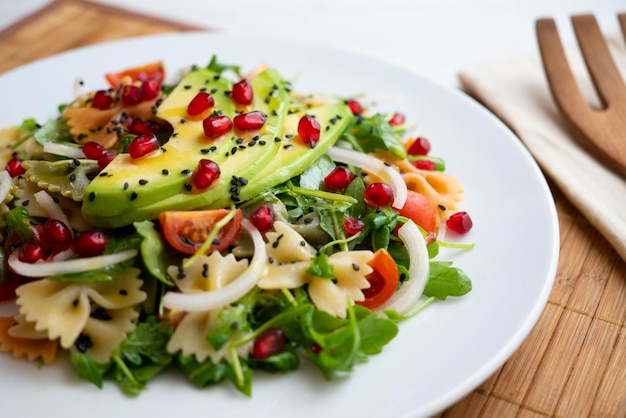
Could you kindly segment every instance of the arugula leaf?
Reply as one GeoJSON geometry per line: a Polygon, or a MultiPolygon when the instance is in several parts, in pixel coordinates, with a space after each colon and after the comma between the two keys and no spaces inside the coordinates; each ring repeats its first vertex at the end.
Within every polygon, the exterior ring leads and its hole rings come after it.
{"type": "Polygon", "coordinates": [[[166,346],[173,332],[170,322],[159,322],[154,316],[150,316],[123,340],[114,351],[112,358],[115,364],[113,375],[116,381],[123,391],[132,396],[138,395],[145,386],[146,382],[164,369],[172,362],[173,356],[167,352],[166,346]]]}
{"type": "Polygon", "coordinates": [[[471,291],[472,287],[471,279],[461,270],[452,266],[452,262],[431,262],[429,278],[423,293],[427,296],[433,296],[444,301],[449,296],[462,296],[471,291]]]}
{"type": "Polygon", "coordinates": [[[28,211],[23,207],[15,207],[6,214],[7,236],[11,237],[16,233],[21,242],[27,241],[33,237],[34,233],[30,225],[31,220],[28,211]]]}
{"type": "Polygon", "coordinates": [[[248,361],[250,368],[262,370],[272,373],[283,372],[287,372],[295,370],[300,366],[300,357],[292,351],[284,351],[284,352],[271,356],[261,360],[256,360],[252,358],[248,361]]]}
{"type": "Polygon", "coordinates": [[[199,363],[194,356],[184,356],[180,353],[176,359],[176,363],[184,374],[199,388],[204,388],[218,383],[225,379],[227,374],[227,370],[230,366],[227,364],[222,362],[215,364],[208,360],[199,363]]]}
{"type": "Polygon", "coordinates": [[[169,280],[166,272],[167,266],[172,264],[167,262],[165,255],[165,248],[159,233],[155,230],[153,221],[145,220],[147,221],[135,222],[133,224],[138,234],[143,238],[140,245],[141,256],[144,264],[152,276],[167,285],[174,286],[174,283],[169,280]]]}
{"type": "Polygon", "coordinates": [[[79,377],[92,383],[99,388],[103,387],[104,378],[106,374],[110,369],[112,365],[112,362],[100,363],[95,361],[87,355],[83,354],[79,354],[73,351],[70,351],[70,360],[76,371],[79,377]]]}
{"type": "Polygon", "coordinates": [[[361,337],[360,351],[367,355],[371,355],[380,353],[383,347],[396,336],[398,332],[398,328],[396,324],[389,320],[378,316],[362,306],[355,305],[354,309],[358,322],[359,330],[361,337]]]}
{"type": "Polygon", "coordinates": [[[213,325],[212,326],[206,338],[209,343],[218,351],[237,331],[246,331],[250,329],[247,318],[248,310],[245,305],[237,304],[237,305],[229,307],[220,311],[218,315],[218,322],[213,325]]]}
{"type": "Polygon", "coordinates": [[[72,142],[72,136],[66,120],[62,118],[58,118],[56,119],[51,119],[44,123],[38,130],[34,131],[33,136],[36,142],[43,146],[47,142],[59,143],[66,142],[72,142]]]}
{"type": "Polygon", "coordinates": [[[361,177],[355,177],[348,187],[345,189],[345,194],[352,197],[358,201],[354,204],[346,211],[348,215],[355,218],[359,218],[362,214],[367,212],[367,206],[363,198],[366,185],[361,177]]]}
{"type": "Polygon", "coordinates": [[[395,156],[399,158],[407,157],[406,151],[400,140],[400,136],[398,134],[388,122],[385,116],[381,114],[377,114],[368,118],[358,120],[353,126],[349,133],[360,146],[365,153],[375,152],[377,150],[389,151],[395,156]]]}
{"type": "Polygon", "coordinates": [[[316,256],[312,258],[307,273],[312,275],[329,279],[335,278],[333,271],[333,267],[329,256],[325,253],[321,253],[316,256]]]}
{"type": "Polygon", "coordinates": [[[206,68],[219,74],[229,70],[234,72],[239,78],[242,78],[240,66],[220,63],[217,61],[217,56],[213,55],[209,63],[206,68]]]}
{"type": "Polygon", "coordinates": [[[330,157],[324,155],[317,160],[302,173],[299,178],[299,186],[311,190],[319,190],[324,178],[335,168],[335,164],[330,157]]]}

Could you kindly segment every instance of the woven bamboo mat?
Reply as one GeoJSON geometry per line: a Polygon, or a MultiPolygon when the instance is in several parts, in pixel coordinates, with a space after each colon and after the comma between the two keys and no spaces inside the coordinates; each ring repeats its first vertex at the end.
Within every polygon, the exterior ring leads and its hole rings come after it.
{"type": "MultiPolygon", "coordinates": [[[[466,397],[441,414],[437,418],[515,417],[525,418],[564,417],[626,417],[626,265],[599,234],[563,196],[556,187],[552,187],[558,211],[561,236],[561,252],[555,285],[539,322],[516,353],[493,375],[466,397]]],[[[110,40],[148,34],[199,29],[192,26],[155,18],[80,0],[58,0],[0,33],[0,73],[28,62],[69,49],[110,40]]]]}

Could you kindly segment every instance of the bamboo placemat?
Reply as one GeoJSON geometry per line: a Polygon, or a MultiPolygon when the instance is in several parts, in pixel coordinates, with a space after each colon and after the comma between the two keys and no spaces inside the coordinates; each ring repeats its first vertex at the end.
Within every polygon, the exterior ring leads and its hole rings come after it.
{"type": "MultiPolygon", "coordinates": [[[[561,251],[555,285],[542,315],[534,329],[514,355],[492,376],[470,394],[437,417],[442,418],[512,417],[529,418],[558,417],[626,417],[626,266],[604,239],[564,197],[557,188],[551,185],[558,211],[561,238],[561,251]]],[[[69,49],[100,42],[154,33],[206,29],[156,18],[81,0],[57,0],[0,33],[0,73],[28,62],[69,49]]]]}

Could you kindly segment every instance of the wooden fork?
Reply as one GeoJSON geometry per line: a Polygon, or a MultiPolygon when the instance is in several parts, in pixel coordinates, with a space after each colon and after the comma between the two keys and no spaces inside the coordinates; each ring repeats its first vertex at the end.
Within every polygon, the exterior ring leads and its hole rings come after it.
{"type": "MultiPolygon", "coordinates": [[[[573,129],[575,136],[586,149],[607,165],[626,177],[626,86],[619,73],[596,21],[593,15],[578,15],[571,18],[580,49],[592,80],[602,104],[602,109],[591,108],[585,100],[570,68],[553,19],[545,18],[537,20],[536,29],[543,65],[553,97],[563,116],[573,129]]],[[[626,13],[618,15],[621,28],[626,39],[626,13]]]]}

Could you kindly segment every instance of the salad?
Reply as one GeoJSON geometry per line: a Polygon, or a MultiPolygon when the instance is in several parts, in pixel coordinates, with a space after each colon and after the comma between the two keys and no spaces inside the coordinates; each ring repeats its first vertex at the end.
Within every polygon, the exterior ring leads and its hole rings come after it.
{"type": "Polygon", "coordinates": [[[451,262],[436,259],[441,246],[472,248],[472,244],[445,242],[445,234],[463,235],[473,227],[470,215],[459,208],[464,187],[445,168],[444,160],[431,154],[431,143],[427,137],[411,137],[403,113],[377,114],[366,98],[301,93],[275,69],[262,65],[244,74],[238,66],[221,64],[214,55],[207,66],[189,66],[170,84],[161,61],[105,75],[106,89],[77,93],[73,100],[59,106],[58,116],[47,121],[28,120],[0,131],[0,221],[2,268],[0,278],[0,302],[15,308],[10,316],[0,317],[0,349],[15,357],[48,364],[56,361],[60,350],[66,350],[78,376],[100,387],[108,380],[116,382],[125,393],[136,396],[165,368],[177,368],[200,388],[228,380],[245,395],[251,395],[253,372],[285,373],[297,369],[302,361],[315,362],[326,379],[349,371],[380,351],[399,333],[398,323],[418,313],[434,302],[465,295],[471,290],[471,279],[451,262]]]}

